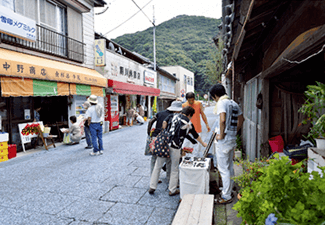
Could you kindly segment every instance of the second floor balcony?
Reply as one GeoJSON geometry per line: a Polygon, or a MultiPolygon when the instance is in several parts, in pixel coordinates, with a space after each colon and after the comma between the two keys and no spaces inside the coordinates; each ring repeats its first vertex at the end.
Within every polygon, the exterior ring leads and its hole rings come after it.
{"type": "Polygon", "coordinates": [[[32,42],[5,34],[0,33],[0,42],[12,45],[19,47],[33,50],[52,55],[57,56],[71,60],[76,62],[83,63],[84,61],[84,53],[85,43],[81,42],[62,34],[54,31],[43,26],[37,25],[37,35],[36,42],[32,42]]]}

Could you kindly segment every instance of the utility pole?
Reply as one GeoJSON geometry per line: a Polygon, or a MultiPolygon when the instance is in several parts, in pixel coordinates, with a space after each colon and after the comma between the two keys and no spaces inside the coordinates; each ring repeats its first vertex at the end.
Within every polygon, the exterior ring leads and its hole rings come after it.
{"type": "Polygon", "coordinates": [[[154,71],[156,71],[156,53],[155,38],[155,18],[154,9],[154,5],[153,8],[153,26],[154,24],[153,31],[153,46],[154,62],[154,71]]]}

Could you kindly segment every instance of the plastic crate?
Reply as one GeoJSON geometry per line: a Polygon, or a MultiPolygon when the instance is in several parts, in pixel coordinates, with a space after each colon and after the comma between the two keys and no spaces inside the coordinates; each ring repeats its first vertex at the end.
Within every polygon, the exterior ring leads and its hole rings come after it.
{"type": "Polygon", "coordinates": [[[2,155],[4,156],[0,156],[0,162],[7,161],[8,159],[8,155],[2,155]]]}
{"type": "Polygon", "coordinates": [[[10,159],[16,157],[17,153],[17,151],[16,144],[12,144],[8,146],[8,158],[10,159]]]}
{"type": "Polygon", "coordinates": [[[9,134],[5,132],[0,132],[0,142],[8,142],[9,138],[9,134]]]}
{"type": "Polygon", "coordinates": [[[289,156],[290,159],[303,159],[307,158],[307,151],[309,147],[313,147],[309,144],[307,144],[300,146],[296,147],[293,145],[287,145],[284,149],[284,151],[285,155],[289,156]]]}
{"type": "Polygon", "coordinates": [[[8,149],[0,149],[0,156],[7,155],[8,155],[8,149]]]}
{"type": "Polygon", "coordinates": [[[0,142],[0,149],[8,149],[8,143],[6,142],[0,142]]]}

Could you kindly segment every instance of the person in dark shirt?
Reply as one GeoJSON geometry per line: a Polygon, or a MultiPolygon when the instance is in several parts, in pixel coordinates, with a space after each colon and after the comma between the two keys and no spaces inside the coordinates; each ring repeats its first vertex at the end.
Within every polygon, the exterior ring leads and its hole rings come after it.
{"type": "MultiPolygon", "coordinates": [[[[178,101],[173,101],[170,107],[169,107],[165,110],[158,113],[152,118],[148,124],[147,130],[147,134],[150,135],[150,131],[155,121],[156,122],[156,126],[154,132],[152,133],[152,137],[156,137],[162,130],[162,125],[166,117],[175,113],[179,113],[182,109],[182,103],[178,101]]],[[[167,180],[169,183],[170,171],[171,162],[169,158],[168,159],[166,162],[167,180]]],[[[154,168],[157,157],[156,155],[152,155],[151,160],[151,168],[150,173],[151,175],[154,168]]],[[[161,183],[161,179],[157,182],[161,183]]]]}
{"type": "MultiPolygon", "coordinates": [[[[196,131],[190,120],[193,115],[195,111],[192,107],[188,106],[182,109],[181,113],[168,117],[163,123],[163,128],[167,127],[166,128],[169,133],[170,140],[170,144],[169,151],[171,163],[171,172],[169,184],[169,195],[172,196],[176,195],[180,193],[177,188],[178,180],[179,168],[178,170],[180,156],[180,152],[185,138],[191,137],[188,135],[189,133],[206,148],[207,144],[203,142],[203,141],[196,131]]],[[[159,176],[160,170],[162,165],[167,158],[157,157],[154,169],[152,173],[150,184],[149,194],[153,194],[157,187],[159,176]]]]}

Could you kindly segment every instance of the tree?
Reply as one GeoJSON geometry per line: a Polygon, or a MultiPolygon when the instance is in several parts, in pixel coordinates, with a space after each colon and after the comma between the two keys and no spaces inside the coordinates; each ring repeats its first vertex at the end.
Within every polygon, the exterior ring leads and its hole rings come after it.
{"type": "Polygon", "coordinates": [[[208,83],[216,83],[217,81],[221,81],[221,75],[223,71],[222,58],[222,51],[224,47],[223,41],[219,38],[217,50],[210,51],[211,60],[206,63],[206,78],[208,83]]]}

